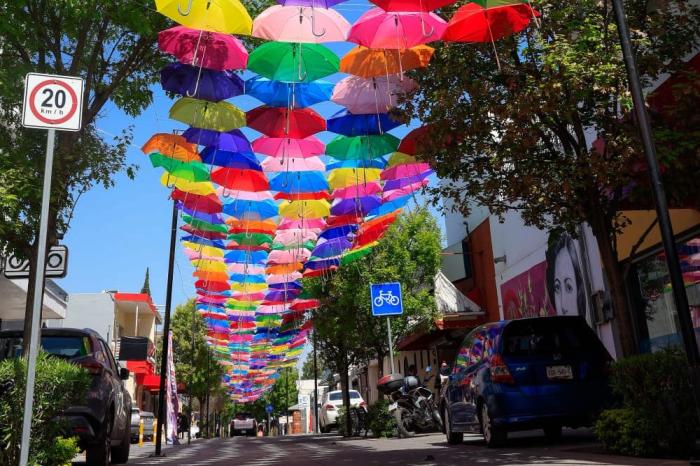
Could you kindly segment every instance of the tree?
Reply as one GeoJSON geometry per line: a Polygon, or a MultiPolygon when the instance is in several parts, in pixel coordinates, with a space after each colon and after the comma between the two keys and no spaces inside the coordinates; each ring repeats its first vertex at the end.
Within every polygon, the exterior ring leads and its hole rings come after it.
{"type": "MultiPolygon", "coordinates": [[[[495,43],[500,63],[499,69],[491,44],[439,44],[429,68],[413,73],[421,88],[414,100],[405,103],[403,117],[419,117],[432,128],[422,150],[425,160],[430,160],[443,182],[431,190],[435,196],[449,198],[466,215],[473,203],[483,204],[500,217],[511,209],[519,212],[526,223],[547,230],[575,232],[578,225],[587,221],[596,237],[617,314],[621,343],[625,353],[635,352],[631,318],[626,302],[624,280],[617,258],[615,238],[629,221],[619,214],[621,202],[643,202],[650,206],[647,188],[629,194],[632,187],[648,187],[642,167],[642,153],[630,111],[631,104],[617,30],[609,0],[543,0],[535,3],[542,14],[539,27],[532,26],[524,32],[495,43]],[[601,139],[594,149],[590,143],[596,135],[601,139]]],[[[683,65],[682,57],[698,46],[700,35],[700,9],[682,1],[652,2],[632,0],[626,2],[643,81],[646,85],[665,73],[673,73],[683,65]]],[[[691,191],[672,193],[672,198],[698,200],[698,183],[687,179],[698,171],[697,147],[685,152],[664,150],[673,144],[662,146],[661,159],[676,187],[691,191]]]]}
{"type": "Polygon", "coordinates": [[[266,408],[268,404],[272,405],[274,411],[269,415],[273,418],[286,414],[286,408],[297,404],[298,396],[298,390],[297,385],[298,375],[296,371],[289,368],[285,368],[278,371],[279,376],[272,388],[256,401],[252,403],[243,405],[241,404],[236,405],[236,412],[246,411],[252,414],[255,419],[266,419],[267,415],[266,408]]]}
{"type": "Polygon", "coordinates": [[[147,266],[144,282],[141,291],[141,293],[151,295],[150,284],[149,272],[149,268],[147,266]]]}
{"type": "MultiPolygon", "coordinates": [[[[331,371],[328,368],[323,355],[317,352],[317,369],[316,373],[318,378],[320,382],[327,380],[329,376],[332,377],[331,371]]],[[[302,379],[314,379],[314,373],[313,354],[310,354],[304,362],[302,366],[302,379]]]]}

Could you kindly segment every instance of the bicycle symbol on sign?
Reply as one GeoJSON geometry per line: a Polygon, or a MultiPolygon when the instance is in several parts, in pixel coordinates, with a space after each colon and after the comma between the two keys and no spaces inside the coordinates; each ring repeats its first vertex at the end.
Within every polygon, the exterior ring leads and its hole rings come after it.
{"type": "Polygon", "coordinates": [[[378,307],[385,305],[383,304],[388,304],[392,306],[397,306],[399,303],[399,297],[394,295],[391,290],[385,292],[380,290],[380,294],[374,298],[374,305],[378,307]]]}

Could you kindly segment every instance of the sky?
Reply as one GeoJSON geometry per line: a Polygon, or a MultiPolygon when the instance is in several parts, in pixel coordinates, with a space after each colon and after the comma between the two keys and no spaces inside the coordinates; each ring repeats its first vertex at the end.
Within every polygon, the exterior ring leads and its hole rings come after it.
{"type": "MultiPolygon", "coordinates": [[[[133,144],[127,150],[127,163],[140,166],[133,181],[123,173],[115,178],[116,187],[108,190],[98,186],[82,196],[75,210],[75,216],[63,241],[69,248],[68,275],[57,282],[69,293],[93,293],[103,291],[140,292],[147,267],[150,271],[150,288],[156,305],[165,304],[172,202],[168,199],[170,191],[160,184],[161,168],[154,169],[139,148],[156,132],[171,132],[175,129],[186,129],[185,125],[168,118],[168,111],[174,101],[167,97],[158,84],[153,87],[154,101],[139,117],[131,118],[111,104],[106,105],[96,125],[107,141],[129,126],[133,126],[133,144]]],[[[192,268],[180,247],[176,245],[173,285],[173,306],[184,302],[195,294],[193,285],[192,268]]],[[[352,23],[370,6],[363,0],[351,0],[334,7],[352,23]]],[[[247,112],[261,103],[248,96],[240,96],[229,101],[247,112]]],[[[342,108],[332,103],[323,103],[312,107],[326,118],[342,108]]],[[[325,44],[340,56],[352,48],[352,44],[325,44]]],[[[404,126],[391,132],[399,138],[411,129],[404,126]]],[[[335,134],[325,132],[317,135],[323,142],[328,142],[335,134]]],[[[334,83],[345,75],[337,74],[325,79],[334,83]]],[[[245,130],[251,141],[257,134],[253,130],[245,130]]],[[[253,75],[247,71],[242,77],[248,78],[253,75]]],[[[184,232],[179,231],[178,237],[184,236],[184,232]]]]}

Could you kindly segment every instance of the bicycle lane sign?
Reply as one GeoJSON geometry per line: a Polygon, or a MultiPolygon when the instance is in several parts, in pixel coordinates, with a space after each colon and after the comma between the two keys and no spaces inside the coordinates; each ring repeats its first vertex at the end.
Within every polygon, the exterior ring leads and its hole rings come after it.
{"type": "Polygon", "coordinates": [[[401,284],[397,282],[370,284],[372,311],[373,316],[378,316],[401,315],[403,312],[403,305],[401,291],[401,284]]]}

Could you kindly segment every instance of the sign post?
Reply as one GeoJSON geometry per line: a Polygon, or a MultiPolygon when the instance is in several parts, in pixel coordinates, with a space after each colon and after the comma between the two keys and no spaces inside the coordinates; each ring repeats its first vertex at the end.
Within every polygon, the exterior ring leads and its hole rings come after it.
{"type": "Polygon", "coordinates": [[[390,320],[389,316],[403,314],[403,304],[401,290],[401,284],[398,282],[388,282],[390,283],[370,284],[372,312],[373,316],[387,316],[387,326],[391,373],[395,373],[392,336],[390,320]]]}
{"type": "Polygon", "coordinates": [[[46,248],[53,162],[56,130],[79,131],[82,123],[83,79],[79,78],[30,73],[26,74],[22,118],[23,126],[31,128],[48,129],[39,230],[37,239],[38,243],[34,284],[30,333],[28,345],[28,353],[25,397],[21,441],[20,466],[28,465],[36,370],[36,362],[39,346],[46,259],[46,248]]]}

